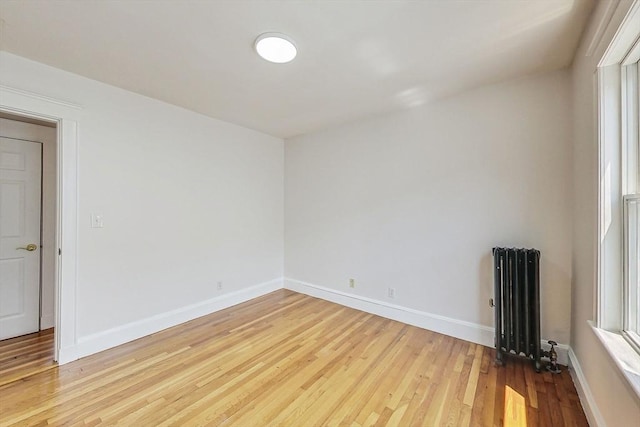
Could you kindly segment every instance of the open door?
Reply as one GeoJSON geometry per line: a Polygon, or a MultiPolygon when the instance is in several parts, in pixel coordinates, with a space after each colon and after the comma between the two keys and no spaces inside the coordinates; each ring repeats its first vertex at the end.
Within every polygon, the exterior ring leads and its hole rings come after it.
{"type": "Polygon", "coordinates": [[[42,143],[2,137],[0,141],[0,340],[39,331],[40,327],[40,276],[41,224],[41,181],[42,143]]]}

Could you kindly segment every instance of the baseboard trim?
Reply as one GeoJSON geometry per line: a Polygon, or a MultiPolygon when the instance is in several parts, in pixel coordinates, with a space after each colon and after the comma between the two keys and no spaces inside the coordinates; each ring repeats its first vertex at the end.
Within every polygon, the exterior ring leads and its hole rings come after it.
{"type": "Polygon", "coordinates": [[[54,317],[53,315],[43,315],[40,320],[40,329],[43,330],[52,328],[55,326],[55,322],[54,317]]]}
{"type": "MultiPolygon", "coordinates": [[[[422,328],[489,347],[494,347],[494,328],[492,327],[426,312],[397,305],[386,302],[344,292],[290,278],[284,277],[284,288],[349,307],[422,328]]],[[[559,364],[568,366],[568,345],[558,344],[556,348],[559,364]]],[[[550,347],[546,340],[542,340],[542,349],[547,351],[550,347]]]]}
{"type": "Polygon", "coordinates": [[[290,290],[322,299],[345,306],[390,319],[426,329],[493,348],[494,334],[494,329],[491,327],[438,315],[377,300],[347,293],[290,278],[284,278],[284,287],[290,290]]]}
{"type": "Polygon", "coordinates": [[[577,357],[572,348],[568,348],[568,352],[570,373],[574,383],[588,421],[590,426],[597,427],[604,427],[606,424],[596,404],[595,399],[589,387],[577,357]]]}
{"type": "Polygon", "coordinates": [[[270,281],[232,292],[204,301],[114,328],[79,338],[76,347],[60,348],[59,364],[63,364],[134,340],[180,324],[253,299],[283,288],[283,279],[279,278],[270,281]]]}
{"type": "MultiPolygon", "coordinates": [[[[194,319],[253,299],[283,288],[383,317],[493,348],[494,331],[492,327],[439,315],[381,301],[289,278],[278,278],[276,279],[201,302],[80,338],[75,346],[60,348],[58,364],[64,364],[163,330],[194,319]]],[[[556,347],[558,355],[558,362],[563,365],[568,365],[570,348],[566,345],[560,344],[556,347]]],[[[542,348],[548,350],[548,344],[543,340],[542,348]]]]}
{"type": "Polygon", "coordinates": [[[80,358],[77,353],[77,346],[70,346],[68,347],[61,347],[58,352],[58,359],[54,361],[56,361],[59,365],[63,365],[67,363],[72,362],[80,358]]]}

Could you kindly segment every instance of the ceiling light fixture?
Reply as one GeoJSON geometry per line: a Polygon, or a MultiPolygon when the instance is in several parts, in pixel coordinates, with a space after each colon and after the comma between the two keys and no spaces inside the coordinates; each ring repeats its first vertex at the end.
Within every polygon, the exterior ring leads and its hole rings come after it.
{"type": "Polygon", "coordinates": [[[265,33],[258,36],[254,44],[256,52],[265,60],[275,63],[286,63],[291,61],[297,56],[297,49],[292,39],[284,34],[270,32],[272,33],[265,33]]]}

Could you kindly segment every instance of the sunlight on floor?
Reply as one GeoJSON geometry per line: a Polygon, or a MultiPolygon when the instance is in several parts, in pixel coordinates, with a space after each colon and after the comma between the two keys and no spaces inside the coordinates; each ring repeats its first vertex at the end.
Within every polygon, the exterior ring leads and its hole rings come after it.
{"type": "Polygon", "coordinates": [[[504,423],[504,427],[527,427],[526,414],[525,398],[510,387],[505,385],[504,423]]]}

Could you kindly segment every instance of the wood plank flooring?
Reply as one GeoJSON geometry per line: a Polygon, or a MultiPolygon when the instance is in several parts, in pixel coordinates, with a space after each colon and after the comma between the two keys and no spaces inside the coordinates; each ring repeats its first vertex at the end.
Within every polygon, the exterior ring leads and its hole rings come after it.
{"type": "MultiPolygon", "coordinates": [[[[532,426],[587,426],[570,374],[535,373],[529,362],[509,358],[505,367],[494,367],[494,350],[285,290],[280,290],[265,296],[71,363],[0,384],[0,426],[78,425],[173,426],[469,426],[527,425],[532,426]]],[[[10,352],[0,342],[0,377],[12,369],[3,353],[10,352]]]]}
{"type": "MultiPolygon", "coordinates": [[[[53,328],[40,332],[5,340],[0,341],[0,386],[36,373],[51,369],[55,367],[54,358],[54,337],[53,328]]],[[[0,408],[3,403],[0,399],[0,408]]]]}

